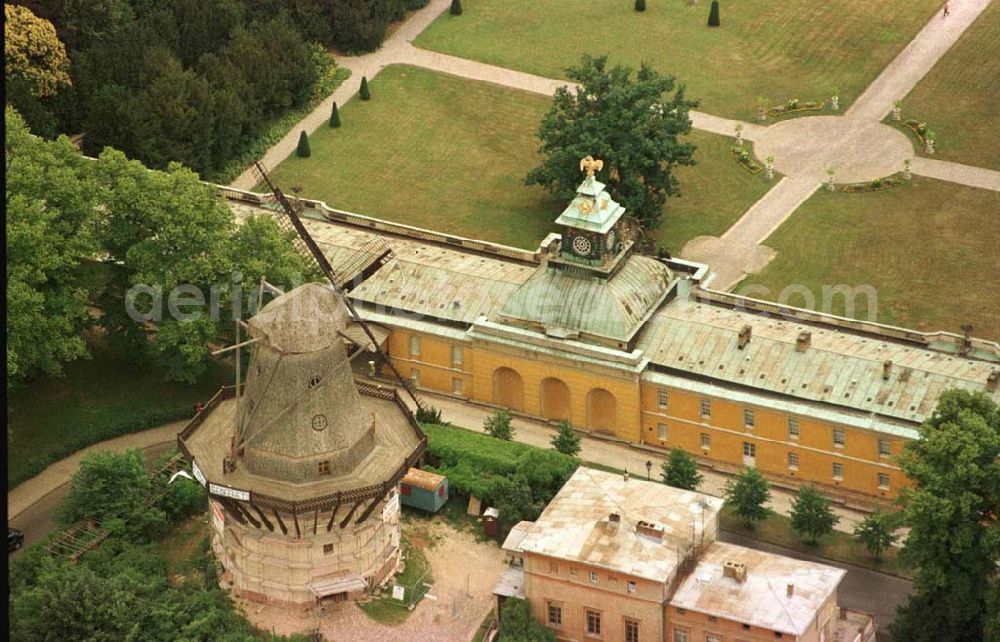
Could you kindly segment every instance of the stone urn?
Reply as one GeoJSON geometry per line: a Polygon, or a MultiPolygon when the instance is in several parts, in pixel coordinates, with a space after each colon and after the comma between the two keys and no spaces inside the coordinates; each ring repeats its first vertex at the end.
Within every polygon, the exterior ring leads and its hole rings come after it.
{"type": "Polygon", "coordinates": [[[839,111],[839,96],[835,95],[831,96],[830,100],[831,104],[831,109],[835,111],[839,111]]]}
{"type": "Polygon", "coordinates": [[[757,110],[757,118],[758,122],[764,122],[766,119],[766,108],[763,106],[759,106],[757,110]]]}
{"type": "Polygon", "coordinates": [[[835,173],[832,168],[827,170],[828,178],[826,186],[827,191],[835,191],[836,188],[834,183],[835,179],[835,173]]]}
{"type": "Polygon", "coordinates": [[[735,127],[736,145],[742,148],[743,146],[743,135],[742,133],[743,129],[743,125],[739,122],[735,127]]]}
{"type": "Polygon", "coordinates": [[[901,120],[901,105],[898,100],[894,105],[891,112],[891,116],[892,120],[897,122],[901,120]]]}
{"type": "Polygon", "coordinates": [[[904,162],[903,177],[905,180],[909,180],[912,178],[911,167],[911,160],[907,158],[904,162]]]}
{"type": "Polygon", "coordinates": [[[935,141],[933,138],[927,137],[924,142],[925,142],[925,152],[930,155],[933,155],[935,152],[935,141]]]}
{"type": "Polygon", "coordinates": [[[773,166],[774,160],[773,156],[769,156],[766,158],[765,171],[765,177],[769,180],[773,179],[774,175],[774,170],[773,166]]]}

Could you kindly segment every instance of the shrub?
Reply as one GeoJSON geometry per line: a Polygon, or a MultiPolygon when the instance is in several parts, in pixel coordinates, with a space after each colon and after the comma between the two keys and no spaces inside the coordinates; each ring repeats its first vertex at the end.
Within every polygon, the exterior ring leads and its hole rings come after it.
{"type": "Polygon", "coordinates": [[[710,14],[708,20],[708,26],[716,27],[721,25],[720,19],[720,15],[719,4],[718,0],[713,0],[710,10],[710,14]]]}
{"type": "Polygon", "coordinates": [[[423,424],[443,424],[441,417],[441,410],[431,406],[420,408],[418,408],[415,414],[416,422],[423,424]]]}
{"type": "Polygon", "coordinates": [[[581,437],[572,428],[571,424],[567,421],[563,421],[559,423],[557,435],[551,441],[553,447],[559,452],[566,455],[573,456],[578,455],[581,449],[581,437]]]}
{"type": "Polygon", "coordinates": [[[645,0],[636,0],[635,5],[635,11],[640,12],[644,12],[646,9],[646,4],[645,0]]]}
{"type": "Polygon", "coordinates": [[[501,409],[489,417],[484,422],[484,431],[494,438],[510,441],[513,439],[514,431],[511,425],[512,417],[510,412],[505,409],[501,409]]]}
{"type": "Polygon", "coordinates": [[[430,0],[405,0],[404,2],[405,8],[409,11],[414,11],[423,8],[429,4],[430,0]]]}
{"type": "Polygon", "coordinates": [[[366,101],[371,99],[371,95],[368,84],[367,77],[363,75],[360,86],[359,95],[360,99],[366,101]]]}
{"type": "Polygon", "coordinates": [[[341,126],[341,120],[339,114],[338,106],[336,100],[332,104],[330,121],[329,122],[329,126],[332,128],[337,128],[341,126]]]}
{"type": "Polygon", "coordinates": [[[463,9],[461,0],[452,0],[450,7],[450,14],[454,16],[458,16],[462,15],[463,9]]]}
{"type": "Polygon", "coordinates": [[[296,151],[297,156],[301,158],[307,158],[311,156],[311,152],[307,132],[301,131],[296,151]]]}
{"type": "Polygon", "coordinates": [[[510,598],[505,601],[500,618],[501,623],[498,640],[502,642],[555,642],[556,638],[555,633],[537,621],[532,615],[530,604],[524,599],[510,598]]]}

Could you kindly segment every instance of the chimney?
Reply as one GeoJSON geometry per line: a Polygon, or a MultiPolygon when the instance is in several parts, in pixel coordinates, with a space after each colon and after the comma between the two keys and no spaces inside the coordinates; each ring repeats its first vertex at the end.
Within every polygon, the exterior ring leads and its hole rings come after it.
{"type": "Polygon", "coordinates": [[[744,325],[739,332],[738,341],[738,349],[743,350],[747,346],[750,341],[752,333],[752,326],[748,325],[744,325]]]}
{"type": "Polygon", "coordinates": [[[990,392],[996,392],[1000,386],[1000,370],[994,370],[988,375],[986,386],[986,390],[990,392]]]}
{"type": "Polygon", "coordinates": [[[882,379],[886,380],[890,379],[893,364],[892,360],[887,360],[883,362],[883,366],[882,379]]]}
{"type": "Polygon", "coordinates": [[[636,525],[636,532],[639,534],[648,536],[658,540],[662,540],[664,533],[664,527],[658,524],[642,520],[639,520],[636,525]]]}
{"type": "Polygon", "coordinates": [[[786,593],[787,597],[792,597],[794,594],[794,584],[790,583],[788,583],[786,589],[786,593]]]}
{"type": "Polygon", "coordinates": [[[723,573],[724,577],[729,577],[740,583],[744,582],[746,578],[746,564],[738,561],[727,560],[723,564],[723,573]]]}
{"type": "Polygon", "coordinates": [[[807,331],[803,331],[799,333],[796,342],[796,352],[803,352],[810,346],[811,342],[811,332],[807,331]]]}
{"type": "Polygon", "coordinates": [[[628,480],[629,482],[629,475],[627,471],[625,471],[623,477],[623,481],[627,482],[628,480]]]}
{"type": "Polygon", "coordinates": [[[619,523],[620,521],[620,514],[618,513],[610,513],[609,517],[609,521],[613,523],[619,523]]]}

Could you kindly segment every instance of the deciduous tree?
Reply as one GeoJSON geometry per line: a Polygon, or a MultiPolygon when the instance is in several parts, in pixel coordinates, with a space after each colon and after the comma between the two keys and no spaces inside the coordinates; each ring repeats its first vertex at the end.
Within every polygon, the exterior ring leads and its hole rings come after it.
{"type": "Polygon", "coordinates": [[[883,554],[898,538],[894,531],[897,525],[897,515],[878,510],[866,516],[855,528],[853,536],[860,542],[872,553],[876,561],[881,560],[883,554]]]}
{"type": "Polygon", "coordinates": [[[661,476],[663,483],[673,487],[688,490],[696,490],[703,480],[703,475],[699,472],[696,460],[688,453],[675,447],[670,452],[667,460],[663,462],[661,476]]]}
{"type": "Polygon", "coordinates": [[[832,511],[829,500],[812,486],[802,486],[793,502],[791,516],[791,528],[804,537],[807,544],[815,545],[820,537],[831,532],[840,519],[832,511]]]}
{"type": "Polygon", "coordinates": [[[902,551],[903,560],[915,567],[914,592],[907,603],[899,608],[891,629],[894,639],[900,642],[928,642],[940,640],[973,641],[995,638],[998,617],[997,586],[1000,549],[1000,407],[983,392],[952,390],[942,394],[933,415],[920,427],[920,438],[906,445],[900,459],[900,467],[915,486],[903,491],[903,523],[911,529],[902,551]]]}
{"type": "Polygon", "coordinates": [[[770,499],[770,487],[767,481],[756,468],[750,467],[745,469],[734,479],[729,480],[725,487],[725,502],[743,522],[744,527],[752,529],[771,512],[765,505],[770,499]]]}
{"type": "Polygon", "coordinates": [[[498,439],[509,441],[513,439],[514,430],[511,424],[512,417],[510,412],[505,409],[500,409],[490,416],[484,421],[484,431],[491,436],[498,439]]]}
{"type": "Polygon", "coordinates": [[[612,196],[621,203],[649,230],[657,226],[665,199],[681,193],[672,169],[679,165],[693,165],[694,145],[682,139],[692,129],[688,113],[697,103],[686,99],[683,85],[678,84],[673,76],[660,74],[644,64],[637,72],[621,65],[609,68],[606,55],[596,58],[584,54],[580,64],[567,70],[568,79],[581,85],[577,91],[563,86],[556,91],[551,108],[543,118],[539,131],[544,162],[526,175],[526,183],[541,185],[559,199],[571,199],[581,181],[578,161],[588,155],[604,160],[604,170],[598,179],[606,183],[612,196]]]}
{"type": "Polygon", "coordinates": [[[25,81],[34,96],[51,96],[70,84],[69,63],[64,45],[58,38],[52,23],[37,16],[26,7],[4,3],[5,21],[4,45],[5,59],[5,76],[8,82],[15,80],[25,81]]]}

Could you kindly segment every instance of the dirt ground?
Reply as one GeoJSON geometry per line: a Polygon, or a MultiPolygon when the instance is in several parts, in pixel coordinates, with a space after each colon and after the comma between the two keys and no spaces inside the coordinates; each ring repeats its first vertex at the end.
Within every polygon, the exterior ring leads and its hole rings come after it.
{"type": "Polygon", "coordinates": [[[320,631],[329,642],[369,641],[374,642],[469,642],[493,604],[492,590],[503,569],[504,552],[493,541],[481,542],[469,530],[457,530],[438,516],[432,520],[404,521],[404,533],[413,535],[410,541],[414,546],[423,547],[435,581],[429,592],[405,622],[397,626],[390,626],[373,621],[353,602],[326,608],[322,613],[315,609],[295,611],[279,607],[239,602],[249,620],[259,628],[283,635],[320,631]]]}

